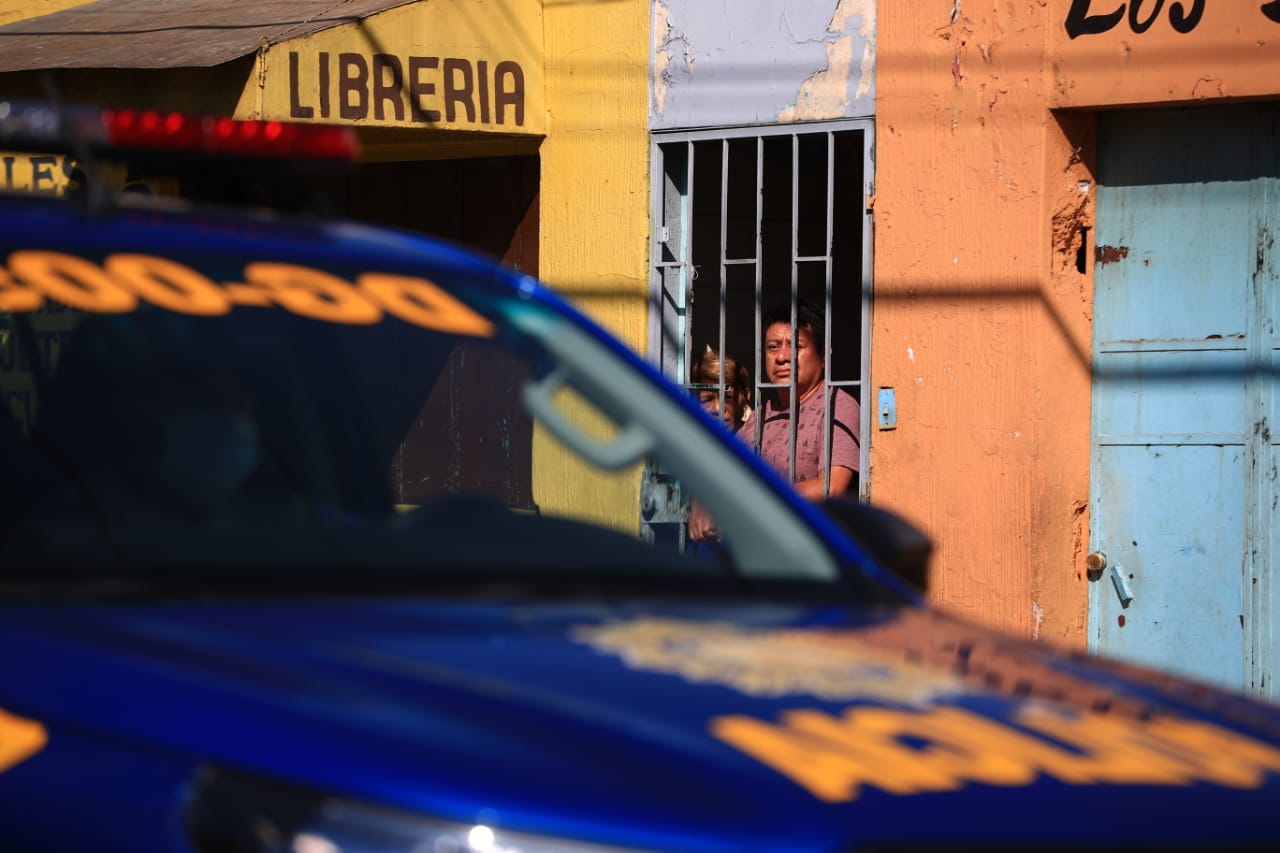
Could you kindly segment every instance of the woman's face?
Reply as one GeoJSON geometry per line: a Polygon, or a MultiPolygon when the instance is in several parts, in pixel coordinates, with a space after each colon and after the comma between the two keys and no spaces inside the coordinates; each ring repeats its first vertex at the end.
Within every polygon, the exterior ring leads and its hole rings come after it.
{"type": "Polygon", "coordinates": [[[718,391],[704,390],[699,392],[700,402],[705,411],[713,415],[719,412],[725,424],[731,429],[735,429],[740,425],[743,408],[741,396],[731,388],[725,390],[724,411],[720,412],[719,397],[718,391]]]}
{"type": "Polygon", "coordinates": [[[798,332],[798,344],[793,348],[792,344],[791,325],[785,322],[775,322],[766,329],[764,339],[766,372],[771,383],[789,383],[794,371],[797,394],[802,397],[822,380],[823,370],[823,357],[816,346],[811,330],[807,327],[799,327],[798,332]]]}

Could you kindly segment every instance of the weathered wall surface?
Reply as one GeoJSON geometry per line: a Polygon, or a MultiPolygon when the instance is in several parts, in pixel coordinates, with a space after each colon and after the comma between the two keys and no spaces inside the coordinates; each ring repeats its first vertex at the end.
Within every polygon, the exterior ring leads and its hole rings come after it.
{"type": "Polygon", "coordinates": [[[897,391],[899,427],[871,436],[872,499],[918,519],[938,541],[934,597],[940,605],[1018,632],[1080,647],[1085,645],[1087,589],[1083,566],[1088,540],[1092,246],[1085,236],[1093,221],[1094,108],[1187,104],[1276,95],[1280,71],[1280,2],[1210,3],[1199,0],[1010,0],[997,4],[884,0],[879,9],[878,58],[875,293],[872,381],[897,391]]]}
{"type": "Polygon", "coordinates": [[[713,4],[698,0],[655,0],[653,7],[653,75],[649,117],[653,130],[717,126],[751,125],[869,116],[874,104],[876,0],[741,0],[713,4]]]}
{"type": "Polygon", "coordinates": [[[1067,135],[1048,110],[1047,16],[1036,0],[970,6],[960,1],[919,3],[900,0],[880,4],[872,384],[896,389],[899,427],[871,435],[871,499],[917,519],[937,540],[933,597],[949,609],[1028,635],[1083,645],[1086,591],[1077,553],[1087,539],[1090,284],[1076,266],[1081,226],[1089,214],[1089,181],[1067,135]]]}

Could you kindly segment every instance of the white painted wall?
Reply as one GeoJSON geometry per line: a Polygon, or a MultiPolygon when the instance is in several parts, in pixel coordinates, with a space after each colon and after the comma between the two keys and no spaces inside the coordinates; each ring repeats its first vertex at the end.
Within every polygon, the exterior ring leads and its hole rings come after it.
{"type": "Polygon", "coordinates": [[[726,0],[714,4],[701,0],[655,0],[653,8],[653,56],[651,73],[650,126],[654,131],[740,125],[756,125],[873,116],[877,0],[726,0]]]}

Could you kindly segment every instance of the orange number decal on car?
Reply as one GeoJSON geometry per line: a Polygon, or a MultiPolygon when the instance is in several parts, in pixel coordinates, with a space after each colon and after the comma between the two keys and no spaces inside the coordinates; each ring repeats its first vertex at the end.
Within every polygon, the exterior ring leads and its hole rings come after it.
{"type": "Polygon", "coordinates": [[[438,285],[424,277],[372,272],[359,274],[356,286],[333,274],[307,266],[275,262],[250,262],[245,267],[245,282],[216,282],[189,266],[167,258],[137,253],[109,254],[101,265],[75,255],[39,250],[21,250],[10,254],[7,269],[0,265],[0,310],[15,312],[35,311],[48,297],[78,310],[99,313],[118,313],[136,310],[139,298],[164,309],[189,315],[216,316],[228,314],[234,306],[278,306],[303,317],[341,324],[366,325],[378,323],[386,312],[408,323],[428,329],[466,336],[491,337],[496,333],[491,322],[438,285]]]}
{"type": "Polygon", "coordinates": [[[157,306],[181,313],[209,316],[223,315],[230,311],[232,303],[226,292],[211,280],[187,266],[167,259],[141,254],[115,254],[107,257],[104,266],[107,272],[126,285],[137,295],[157,306]]]}
{"type": "Polygon", "coordinates": [[[256,262],[246,265],[245,274],[250,284],[270,288],[273,301],[295,314],[330,322],[365,325],[377,323],[382,318],[382,309],[364,296],[343,279],[315,269],[297,265],[268,262],[256,262]]]}
{"type": "Polygon", "coordinates": [[[135,310],[138,297],[115,281],[98,265],[79,257],[62,253],[36,250],[14,251],[9,258],[9,268],[13,275],[44,294],[72,308],[99,313],[120,313],[135,310]]]}
{"type": "Polygon", "coordinates": [[[479,337],[492,337],[495,329],[489,321],[432,282],[424,278],[381,273],[363,273],[357,280],[358,287],[394,315],[405,321],[425,328],[457,334],[479,337]]]}
{"type": "Polygon", "coordinates": [[[712,735],[774,769],[826,802],[853,802],[867,785],[895,795],[957,790],[971,783],[999,786],[1024,786],[1044,776],[1071,785],[1117,784],[1182,786],[1198,782],[1237,788],[1257,788],[1280,769],[1280,751],[1272,745],[1200,720],[1160,716],[1148,721],[1108,717],[1098,714],[1062,714],[1043,708],[1029,707],[1015,717],[1016,726],[957,707],[940,706],[919,710],[857,705],[837,714],[809,708],[784,711],[778,722],[737,715],[713,718],[712,735]]]}
{"type": "Polygon", "coordinates": [[[30,312],[39,309],[44,301],[44,295],[15,281],[4,267],[0,265],[0,311],[13,312],[30,312]]]}
{"type": "Polygon", "coordinates": [[[0,773],[27,759],[44,748],[48,739],[47,733],[44,726],[38,722],[10,714],[0,708],[0,773]]]}

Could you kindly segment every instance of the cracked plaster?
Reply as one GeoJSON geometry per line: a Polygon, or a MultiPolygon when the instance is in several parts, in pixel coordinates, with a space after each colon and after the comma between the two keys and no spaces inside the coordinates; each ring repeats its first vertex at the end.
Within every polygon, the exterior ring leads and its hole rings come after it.
{"type": "Polygon", "coordinates": [[[771,0],[708,5],[698,0],[662,0],[654,4],[651,109],[651,128],[658,130],[711,126],[726,126],[871,116],[874,112],[875,0],[834,0],[805,0],[771,0]]]}

